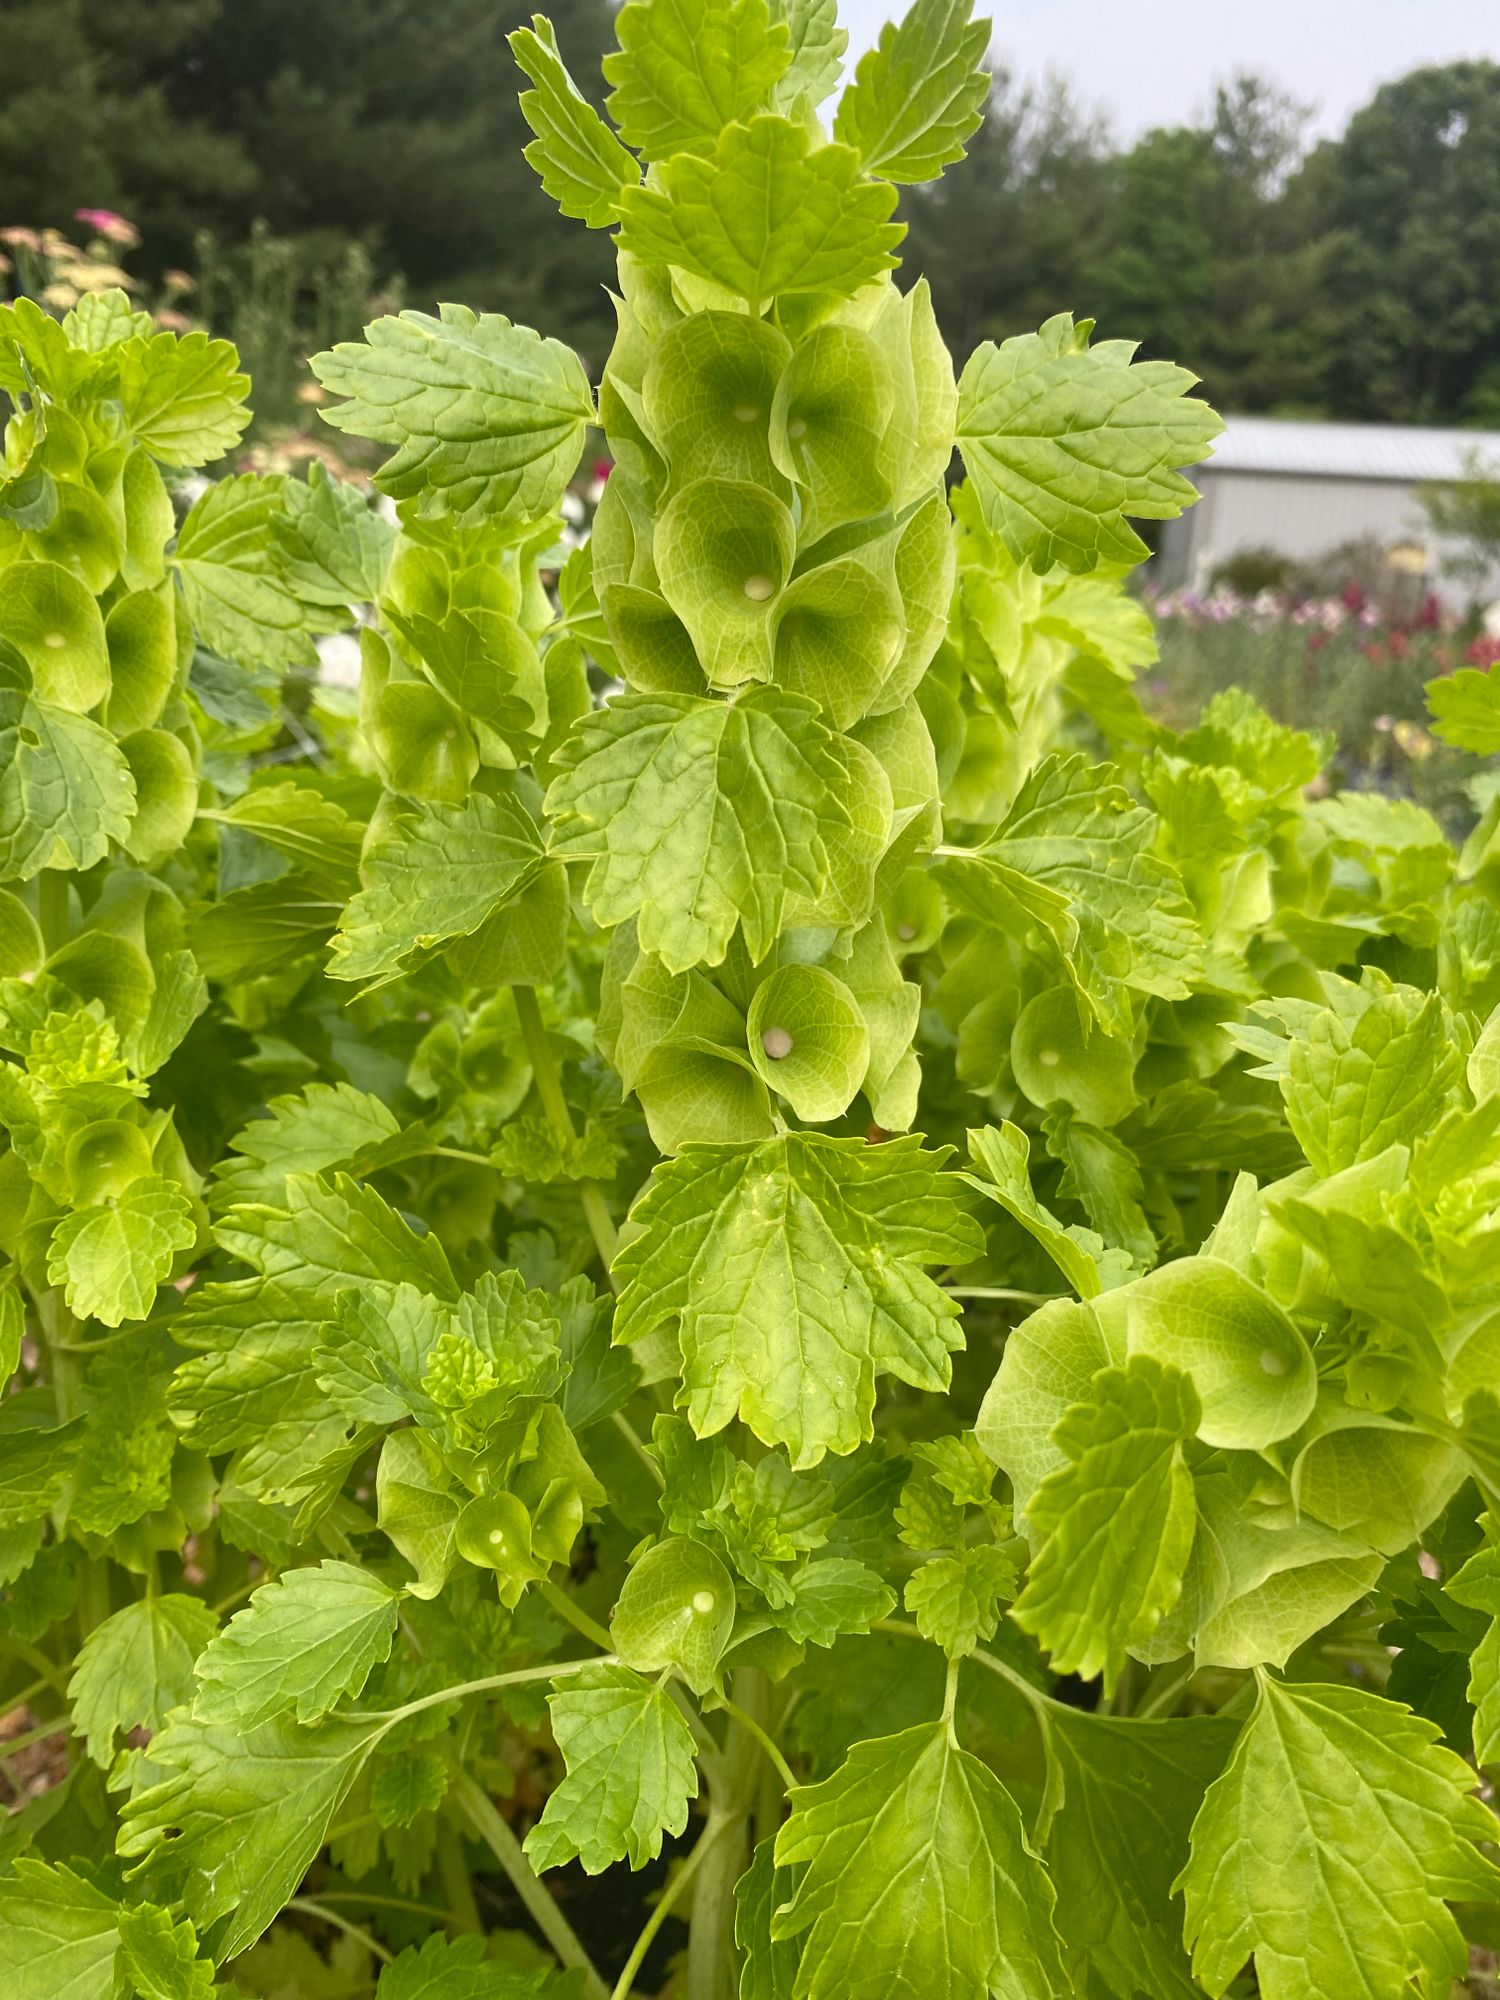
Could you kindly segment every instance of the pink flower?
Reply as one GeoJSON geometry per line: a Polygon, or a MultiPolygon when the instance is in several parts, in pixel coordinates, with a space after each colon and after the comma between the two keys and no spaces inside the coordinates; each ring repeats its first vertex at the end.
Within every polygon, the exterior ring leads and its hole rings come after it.
{"type": "Polygon", "coordinates": [[[112,210],[96,208],[81,208],[75,212],[75,219],[84,223],[99,236],[113,243],[129,247],[140,242],[139,233],[130,222],[112,210]]]}

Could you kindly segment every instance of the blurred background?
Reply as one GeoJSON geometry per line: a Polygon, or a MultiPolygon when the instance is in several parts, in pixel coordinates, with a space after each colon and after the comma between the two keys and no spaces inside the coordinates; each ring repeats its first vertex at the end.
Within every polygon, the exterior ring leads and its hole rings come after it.
{"type": "MultiPolygon", "coordinates": [[[[1167,720],[1193,715],[1216,686],[1240,680],[1288,722],[1332,725],[1368,781],[1424,789],[1415,766],[1443,755],[1422,730],[1424,679],[1500,657],[1500,8],[1491,0],[1260,0],[1253,8],[1220,0],[1010,0],[997,17],[991,113],[964,162],[934,187],[903,192],[908,273],[926,272],[955,355],[1067,309],[1194,370],[1230,428],[1203,482],[1206,501],[1164,539],[1145,579],[1162,649],[1146,685],[1167,720]]],[[[524,16],[491,0],[4,0],[0,8],[0,293],[25,291],[62,311],[82,290],[125,281],[165,325],[202,324],[237,341],[256,388],[249,464],[337,458],[341,441],[318,422],[307,354],[356,332],[375,312],[451,298],[505,313],[571,341],[596,371],[610,339],[611,240],[559,220],[528,168],[506,33],[524,16]]],[[[560,0],[550,10],[575,77],[596,102],[613,13],[606,0],[560,0]]],[[[880,31],[882,0],[845,5],[853,61],[880,31]]]]}

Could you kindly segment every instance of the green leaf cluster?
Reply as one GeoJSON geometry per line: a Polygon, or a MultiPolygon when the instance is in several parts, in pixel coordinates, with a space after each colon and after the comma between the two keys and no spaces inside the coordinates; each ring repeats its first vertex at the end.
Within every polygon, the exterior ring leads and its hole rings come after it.
{"type": "MultiPolygon", "coordinates": [[[[1412,802],[1319,784],[1332,748],[1227,693],[1183,732],[1150,721],[1131,683],[1156,657],[1131,523],[1177,513],[1217,426],[1181,371],[1064,315],[953,367],[924,282],[896,282],[897,194],[959,160],[987,99],[986,30],[963,0],[914,0],[832,100],[845,40],[829,0],[627,0],[601,80],[574,84],[546,18],[513,33],[532,165],[566,219],[615,234],[615,341],[593,378],[570,348],[495,313],[402,311],[315,361],[333,428],[387,448],[373,481],[227,470],[248,388],[224,342],[160,330],[110,292],[58,320],[25,299],[0,313],[0,1416],[0,1757],[19,1782],[0,1845],[7,1996],[110,2000],[372,1993],[380,2000],[610,2000],[671,1985],[692,2000],[1130,2000],[1258,1990],[1272,2000],[1446,1992],[1500,1885],[1481,1777],[1500,1755],[1500,798],[1462,847],[1412,802]],[[358,632],[358,694],[322,680],[318,640],[358,632]],[[622,1951],[576,1878],[628,1868],[599,1894],[640,1920],[622,1951]],[[611,464],[600,492],[575,477],[593,430],[611,464]]],[[[1433,700],[1452,745],[1496,748],[1485,689],[1458,675],[1433,700]]]]}

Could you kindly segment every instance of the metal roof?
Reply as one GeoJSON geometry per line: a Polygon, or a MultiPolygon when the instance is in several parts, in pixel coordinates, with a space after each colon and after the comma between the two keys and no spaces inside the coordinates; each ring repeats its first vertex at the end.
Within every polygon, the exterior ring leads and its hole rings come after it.
{"type": "Polygon", "coordinates": [[[1212,471],[1333,477],[1405,483],[1465,478],[1467,458],[1477,450],[1488,464],[1500,465],[1500,432],[1294,420],[1249,416],[1226,417],[1224,431],[1209,457],[1212,471]]]}

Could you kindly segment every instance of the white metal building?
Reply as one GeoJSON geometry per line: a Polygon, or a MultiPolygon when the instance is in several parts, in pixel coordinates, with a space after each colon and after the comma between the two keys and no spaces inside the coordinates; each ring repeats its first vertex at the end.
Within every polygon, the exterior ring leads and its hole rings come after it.
{"type": "MultiPolygon", "coordinates": [[[[1164,586],[1204,589],[1220,565],[1237,552],[1268,550],[1298,560],[1313,560],[1355,541],[1372,541],[1397,553],[1402,566],[1415,568],[1424,558],[1432,589],[1459,609],[1467,602],[1471,588],[1443,575],[1444,548],[1437,546],[1418,494],[1425,484],[1469,478],[1474,455],[1500,478],[1500,432],[1230,417],[1210,458],[1188,473],[1204,497],[1180,519],[1163,524],[1155,569],[1164,586]]],[[[1499,572],[1479,592],[1480,598],[1500,596],[1499,572]]]]}

